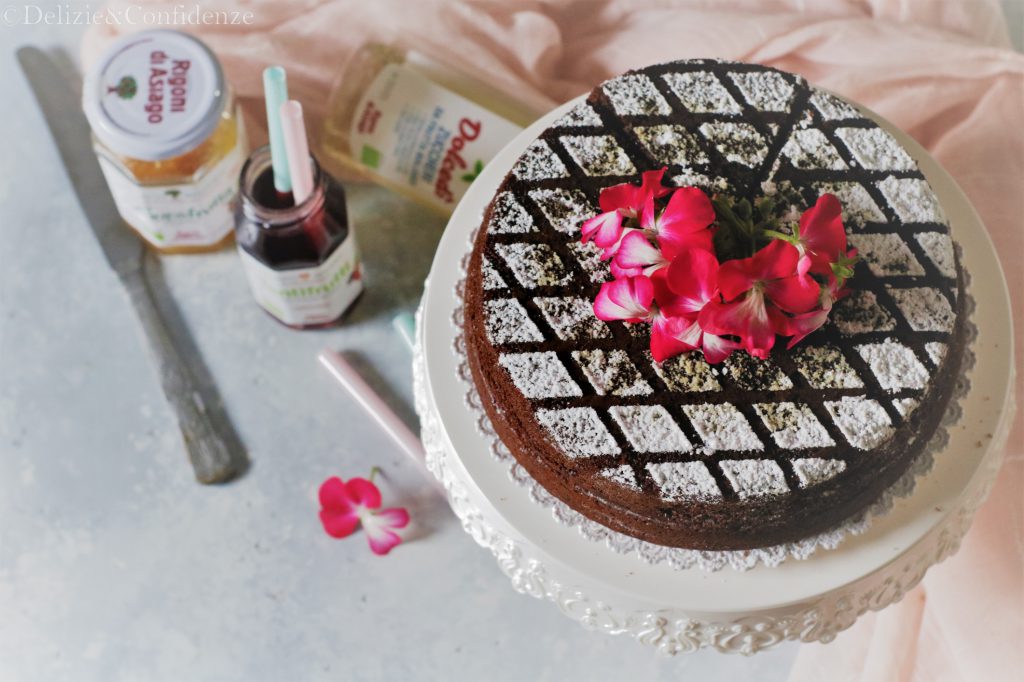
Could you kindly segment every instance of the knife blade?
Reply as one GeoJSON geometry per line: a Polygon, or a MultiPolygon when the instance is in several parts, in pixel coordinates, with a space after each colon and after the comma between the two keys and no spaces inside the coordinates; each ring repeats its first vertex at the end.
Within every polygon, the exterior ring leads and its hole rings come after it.
{"type": "Polygon", "coordinates": [[[215,483],[229,480],[245,466],[244,453],[233,453],[227,444],[230,438],[219,432],[205,407],[196,379],[176,347],[156,306],[144,272],[143,246],[140,240],[122,221],[91,145],[91,130],[75,94],[76,90],[48,54],[35,47],[22,47],[17,52],[17,57],[51,133],[79,202],[109,264],[127,291],[145,336],[150,353],[159,373],[164,393],[175,413],[196,478],[202,483],[215,483]]]}

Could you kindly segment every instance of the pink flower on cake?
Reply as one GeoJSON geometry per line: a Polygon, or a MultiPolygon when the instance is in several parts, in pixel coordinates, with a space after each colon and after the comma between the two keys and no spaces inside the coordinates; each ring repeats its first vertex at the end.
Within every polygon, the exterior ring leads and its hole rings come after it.
{"type": "Polygon", "coordinates": [[[715,220],[714,208],[706,194],[698,188],[692,187],[675,189],[663,210],[657,211],[653,195],[648,195],[640,220],[641,227],[649,231],[655,236],[660,247],[667,252],[669,258],[689,247],[712,249],[713,232],[708,229],[715,220]]]}
{"type": "Polygon", "coordinates": [[[793,221],[788,212],[780,216],[774,209],[787,206],[769,198],[752,201],[716,196],[714,202],[697,187],[671,189],[660,186],[663,170],[644,173],[641,185],[621,184],[601,190],[600,202],[603,213],[583,223],[582,242],[593,241],[602,249],[601,260],[609,260],[614,281],[603,283],[594,302],[595,315],[604,321],[651,322],[650,350],[657,363],[683,352],[700,349],[709,363],[719,363],[740,347],[757,358],[767,358],[778,336],[790,336],[789,348],[826,323],[834,301],[846,294],[845,281],[852,276],[857,257],[855,249],[848,251],[839,202],[833,195],[822,195],[791,230],[779,231],[772,228],[793,221]],[[719,241],[716,231],[726,229],[719,241]],[[668,201],[657,201],[668,193],[668,201]]]}
{"type": "Polygon", "coordinates": [[[614,255],[610,268],[614,278],[631,277],[643,274],[649,276],[669,263],[662,251],[652,244],[642,230],[630,229],[623,236],[614,255]]]}
{"type": "Polygon", "coordinates": [[[641,180],[641,186],[637,186],[630,183],[625,183],[605,188],[600,192],[599,203],[602,212],[617,212],[625,218],[639,218],[649,197],[658,198],[670,192],[670,188],[665,187],[660,184],[667,168],[663,167],[659,170],[643,172],[641,180]]]}
{"type": "Polygon", "coordinates": [[[371,550],[378,555],[386,555],[403,540],[396,531],[406,527],[410,519],[408,512],[405,508],[393,508],[381,509],[382,499],[380,491],[371,481],[377,471],[376,466],[371,473],[371,480],[356,477],[346,482],[337,477],[330,477],[322,483],[319,490],[319,499],[321,506],[320,519],[326,533],[335,538],[347,538],[361,525],[366,534],[371,550]]]}
{"type": "Polygon", "coordinates": [[[594,313],[600,319],[606,321],[620,320],[626,322],[642,322],[651,320],[651,307],[653,300],[653,286],[650,278],[642,276],[620,278],[603,284],[594,302],[594,313]]]}
{"type": "Polygon", "coordinates": [[[774,344],[776,335],[787,333],[787,319],[781,312],[806,313],[817,305],[820,289],[813,279],[800,277],[795,271],[800,254],[793,245],[780,240],[774,240],[750,258],[728,261],[719,268],[717,280],[724,302],[713,301],[704,307],[699,318],[702,328],[718,335],[726,334],[740,337],[743,348],[756,357],[766,358],[774,344]]]}

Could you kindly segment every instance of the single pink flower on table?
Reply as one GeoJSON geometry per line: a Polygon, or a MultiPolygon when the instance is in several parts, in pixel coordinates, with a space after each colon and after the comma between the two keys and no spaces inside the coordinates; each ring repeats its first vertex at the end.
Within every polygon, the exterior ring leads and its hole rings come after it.
{"type": "Polygon", "coordinates": [[[651,307],[653,302],[653,286],[649,277],[640,276],[621,278],[602,284],[593,306],[596,317],[605,321],[645,322],[652,319],[651,307]]]}
{"type": "Polygon", "coordinates": [[[381,509],[382,499],[379,489],[369,480],[361,478],[350,479],[347,483],[338,477],[330,477],[321,484],[319,491],[321,510],[319,515],[325,531],[331,536],[337,538],[349,537],[361,524],[367,536],[371,550],[378,555],[385,555],[403,541],[396,531],[407,526],[410,519],[407,510],[403,508],[393,508],[381,509]]]}

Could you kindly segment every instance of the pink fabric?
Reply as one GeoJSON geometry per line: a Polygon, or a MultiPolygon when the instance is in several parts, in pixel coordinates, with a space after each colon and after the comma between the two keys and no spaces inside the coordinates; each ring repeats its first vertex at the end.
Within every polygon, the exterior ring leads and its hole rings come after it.
{"type": "MultiPolygon", "coordinates": [[[[550,106],[590,89],[597,82],[626,69],[675,58],[711,56],[763,63],[802,74],[812,82],[867,104],[915,137],[949,170],[974,203],[997,246],[1014,300],[1017,359],[1020,366],[1024,293],[1024,131],[1024,56],[1011,50],[997,0],[832,0],[810,3],[800,0],[727,0],[677,3],[606,0],[563,2],[481,0],[473,3],[313,0],[286,3],[270,0],[220,0],[203,4],[203,9],[249,9],[256,23],[239,27],[198,27],[198,32],[218,53],[249,114],[250,129],[262,138],[260,72],[266,64],[279,63],[287,67],[292,93],[303,101],[313,121],[321,114],[332,79],[347,55],[366,39],[399,40],[443,60],[457,63],[538,107],[550,106]]],[[[832,644],[803,646],[793,673],[792,680],[928,680],[1021,680],[1024,663],[1024,429],[1018,417],[997,486],[979,514],[958,555],[930,571],[922,585],[893,607],[865,617],[832,644]]],[[[102,27],[88,34],[82,53],[88,64],[118,27],[102,27]]],[[[1016,385],[1018,404],[1024,403],[1020,382],[1016,385]]],[[[146,4],[167,9],[176,2],[146,4]]]]}

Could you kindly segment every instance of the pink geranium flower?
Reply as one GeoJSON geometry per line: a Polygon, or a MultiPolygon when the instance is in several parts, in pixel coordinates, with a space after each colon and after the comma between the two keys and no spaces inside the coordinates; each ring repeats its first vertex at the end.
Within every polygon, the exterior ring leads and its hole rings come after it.
{"type": "Polygon", "coordinates": [[[814,206],[805,211],[801,216],[799,224],[790,240],[797,247],[799,256],[798,273],[804,277],[809,272],[824,276],[831,275],[831,264],[847,253],[847,236],[842,222],[840,201],[832,194],[821,194],[814,206]]]}
{"type": "MultiPolygon", "coordinates": [[[[405,508],[381,509],[382,499],[380,491],[372,480],[353,478],[346,483],[337,477],[330,477],[321,484],[319,491],[321,510],[319,515],[325,531],[331,536],[337,538],[348,537],[361,525],[367,536],[371,550],[378,555],[385,555],[403,541],[396,531],[406,527],[410,519],[408,512],[405,508]]],[[[376,472],[376,467],[371,475],[371,479],[376,472]]]]}
{"type": "Polygon", "coordinates": [[[594,313],[600,319],[606,321],[644,322],[652,320],[653,286],[650,278],[642,275],[620,278],[603,284],[594,302],[594,313]]]}
{"type": "Polygon", "coordinates": [[[655,171],[647,171],[642,174],[641,186],[637,186],[630,183],[625,183],[605,188],[600,193],[599,202],[602,212],[608,212],[616,211],[625,218],[639,218],[649,197],[658,198],[670,192],[670,188],[665,187],[661,184],[666,168],[655,171]]]}
{"type": "Polygon", "coordinates": [[[669,259],[689,246],[698,246],[711,250],[713,233],[707,228],[716,220],[714,208],[710,200],[704,192],[694,187],[686,187],[675,190],[664,209],[660,211],[656,210],[653,194],[647,197],[640,219],[640,226],[654,235],[662,249],[673,252],[668,254],[669,259]]]}
{"type": "Polygon", "coordinates": [[[739,336],[742,341],[742,347],[755,357],[766,358],[774,344],[776,334],[786,334],[787,320],[782,310],[794,313],[806,313],[817,305],[821,289],[813,279],[799,277],[795,271],[800,254],[793,245],[780,240],[775,240],[749,258],[728,261],[719,268],[718,283],[724,302],[714,301],[705,306],[699,318],[702,328],[715,334],[727,334],[739,336]]]}
{"type": "Polygon", "coordinates": [[[650,242],[643,230],[630,229],[624,234],[615,252],[610,268],[614,278],[629,277],[643,274],[649,276],[659,269],[668,265],[669,261],[661,251],[650,242]]]}
{"type": "Polygon", "coordinates": [[[718,300],[718,273],[721,266],[712,252],[692,248],[677,256],[665,272],[664,277],[655,277],[655,298],[663,322],[656,318],[652,329],[651,352],[657,362],[679,353],[700,348],[710,364],[718,364],[739,347],[738,343],[713,333],[702,326],[699,317],[702,310],[711,302],[718,300]]]}

